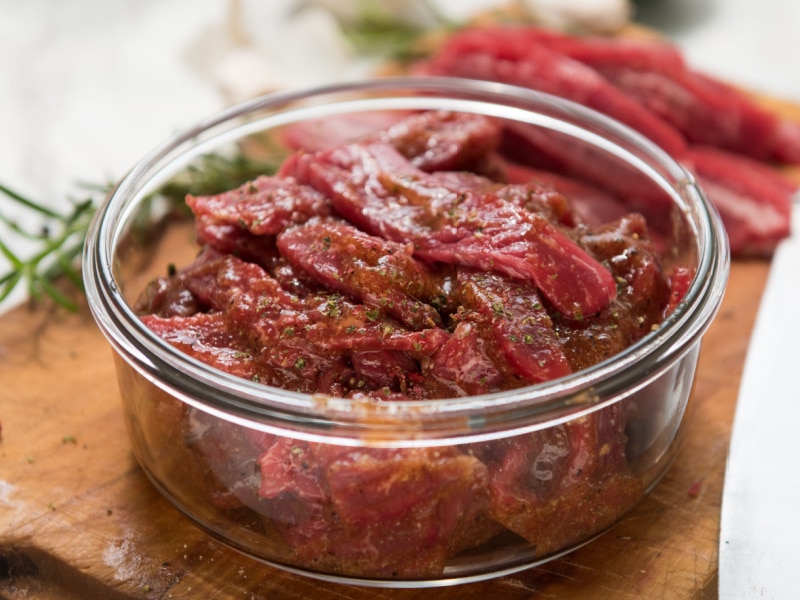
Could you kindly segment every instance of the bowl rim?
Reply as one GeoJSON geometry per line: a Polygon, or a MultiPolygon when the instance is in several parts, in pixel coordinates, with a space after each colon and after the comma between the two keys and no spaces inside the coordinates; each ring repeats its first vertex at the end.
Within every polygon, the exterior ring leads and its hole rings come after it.
{"type": "MultiPolygon", "coordinates": [[[[700,339],[719,309],[729,274],[730,251],[720,217],[690,172],[648,139],[615,120],[579,104],[546,93],[506,84],[451,78],[401,76],[355,81],[271,93],[231,106],[174,135],[149,152],[114,186],[98,209],[88,233],[82,257],[87,298],[94,319],[114,350],[132,367],[152,383],[190,405],[230,421],[265,431],[293,431],[300,437],[335,439],[342,443],[364,443],[364,434],[414,444],[421,438],[443,444],[454,437],[472,441],[496,434],[510,435],[551,426],[607,406],[641,388],[686,354],[700,339]],[[176,161],[198,152],[198,140],[218,144],[224,137],[258,125],[266,118],[246,120],[261,111],[275,111],[312,99],[335,98],[368,93],[378,97],[424,98],[427,104],[435,94],[489,104],[516,107],[515,114],[538,110],[557,115],[564,121],[593,126],[612,138],[625,141],[660,168],[671,181],[668,188],[685,203],[681,208],[696,232],[698,261],[695,275],[683,301],[659,328],[611,358],[559,379],[498,393],[447,399],[381,402],[364,399],[348,399],[298,393],[246,380],[214,368],[177,350],[148,329],[127,305],[114,271],[115,238],[150,179],[141,184],[141,178],[166,171],[176,161]],[[215,133],[216,129],[234,124],[240,118],[244,124],[215,133]],[[419,95],[408,96],[408,90],[415,90],[419,95]]],[[[345,110],[344,99],[337,109],[345,110]]]]}

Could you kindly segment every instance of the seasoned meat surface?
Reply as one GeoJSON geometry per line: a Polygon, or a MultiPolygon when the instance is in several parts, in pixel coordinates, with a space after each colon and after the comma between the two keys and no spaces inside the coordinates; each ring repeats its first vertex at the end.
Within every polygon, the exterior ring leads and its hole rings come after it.
{"type": "MultiPolygon", "coordinates": [[[[691,268],[679,266],[666,273],[642,215],[620,211],[620,200],[582,184],[563,185],[564,178],[508,163],[498,150],[503,146],[501,127],[486,118],[438,111],[411,115],[363,138],[292,153],[277,171],[224,194],[186,199],[195,214],[201,252],[194,262],[150,284],[135,306],[147,327],[183,352],[234,375],[293,391],[378,402],[433,400],[493,393],[558,379],[607,359],[648,334],[679,302],[692,276],[691,268]],[[577,209],[569,197],[571,190],[581,195],[577,209]],[[614,215],[609,222],[598,222],[599,215],[614,215]]],[[[439,575],[451,556],[505,534],[528,540],[539,557],[573,544],[611,525],[641,497],[644,485],[626,464],[625,405],[618,404],[574,418],[560,425],[504,439],[460,446],[392,448],[313,442],[244,429],[189,408],[187,445],[209,472],[202,480],[211,501],[221,511],[253,511],[283,549],[274,559],[305,568],[365,577],[412,578],[439,575]]],[[[301,140],[305,132],[296,130],[290,139],[301,140]]]]}

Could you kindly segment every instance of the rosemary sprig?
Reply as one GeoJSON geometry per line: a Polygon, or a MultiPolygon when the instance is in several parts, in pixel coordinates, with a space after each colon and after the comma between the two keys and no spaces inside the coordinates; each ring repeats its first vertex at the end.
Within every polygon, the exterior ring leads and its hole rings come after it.
{"type": "Polygon", "coordinates": [[[77,265],[89,225],[98,205],[93,195],[79,201],[71,203],[71,209],[64,213],[57,212],[21,195],[0,183],[0,194],[31,211],[40,215],[46,220],[38,232],[31,232],[23,228],[0,212],[0,221],[16,234],[33,242],[38,248],[31,257],[22,258],[0,239],[0,252],[10,264],[10,271],[0,277],[0,304],[4,301],[19,284],[24,283],[31,300],[38,301],[45,295],[69,310],[77,310],[77,304],[54,285],[55,280],[64,276],[78,288],[82,290],[82,282],[77,265]]]}
{"type": "Polygon", "coordinates": [[[425,53],[424,49],[418,48],[418,42],[434,30],[454,30],[461,25],[450,20],[438,10],[434,3],[428,0],[418,0],[418,5],[429,15],[431,23],[424,25],[399,21],[381,2],[361,2],[358,18],[351,21],[342,20],[339,24],[342,33],[349,41],[358,54],[374,58],[381,57],[399,61],[409,61],[425,53]]]}
{"type": "MultiPolygon", "coordinates": [[[[0,212],[0,222],[16,235],[31,241],[36,248],[31,256],[23,257],[13,251],[8,244],[0,240],[0,253],[10,264],[10,270],[0,277],[0,305],[19,285],[24,284],[31,300],[36,303],[47,297],[69,311],[76,311],[79,305],[55,283],[63,278],[76,290],[83,291],[83,285],[79,262],[90,223],[106,193],[111,189],[111,185],[82,185],[89,194],[81,201],[71,201],[71,207],[63,213],[49,208],[1,184],[0,195],[43,217],[43,224],[38,231],[29,231],[0,212]]],[[[175,207],[185,207],[184,201],[187,194],[199,195],[219,193],[238,186],[258,175],[274,172],[275,162],[261,158],[251,158],[242,153],[229,157],[214,154],[205,156],[163,187],[155,196],[175,207]]],[[[151,223],[141,222],[141,226],[146,229],[151,223]]]]}

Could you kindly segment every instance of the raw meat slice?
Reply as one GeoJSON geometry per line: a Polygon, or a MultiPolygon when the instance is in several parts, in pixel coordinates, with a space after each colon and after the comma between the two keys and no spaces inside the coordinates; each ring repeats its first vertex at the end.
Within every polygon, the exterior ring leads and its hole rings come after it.
{"type": "MultiPolygon", "coordinates": [[[[293,548],[293,558],[326,570],[369,573],[373,576],[400,578],[441,572],[445,558],[466,543],[475,544],[475,522],[488,505],[486,468],[480,461],[453,448],[407,449],[373,449],[309,443],[283,438],[269,447],[258,459],[262,474],[261,496],[267,503],[266,511],[273,515],[273,523],[293,548]]],[[[498,525],[487,522],[477,539],[487,539],[497,531],[498,525]]]]}
{"type": "Polygon", "coordinates": [[[524,27],[489,27],[463,29],[450,36],[431,58],[415,67],[416,71],[422,74],[473,78],[507,83],[545,92],[577,102],[617,119],[643,134],[672,156],[681,157],[686,145],[684,137],[671,126],[627,96],[592,68],[559,52],[553,51],[540,44],[533,43],[524,27]]]}
{"type": "Polygon", "coordinates": [[[489,515],[536,546],[537,555],[542,556],[580,540],[586,533],[599,531],[617,521],[642,494],[641,481],[628,472],[625,456],[625,445],[623,405],[615,405],[560,426],[484,445],[475,444],[470,451],[486,463],[490,477],[490,504],[489,515]]]}
{"type": "Polygon", "coordinates": [[[738,257],[770,257],[779,242],[790,234],[791,223],[790,216],[792,198],[797,192],[796,186],[777,171],[761,163],[716,149],[704,147],[692,147],[686,159],[687,166],[697,174],[701,185],[718,210],[725,226],[732,252],[738,257]]]}
{"type": "Polygon", "coordinates": [[[442,291],[424,267],[412,257],[413,248],[366,234],[348,224],[320,222],[313,222],[287,230],[278,237],[277,244],[280,251],[293,265],[306,271],[325,287],[341,292],[364,303],[367,307],[393,315],[412,329],[422,329],[441,325],[441,319],[435,308],[427,303],[441,299],[442,291]]]}
{"type": "Polygon", "coordinates": [[[427,172],[446,170],[467,170],[475,172],[492,171],[491,157],[500,140],[500,128],[486,116],[449,111],[424,111],[415,113],[382,112],[336,116],[317,121],[306,121],[291,125],[283,135],[284,140],[291,149],[307,152],[316,152],[355,142],[372,142],[381,141],[392,145],[416,167],[427,172]]]}
{"type": "Polygon", "coordinates": [[[501,364],[506,364],[514,377],[530,383],[538,383],[555,379],[570,374],[572,369],[564,354],[550,318],[532,285],[528,282],[512,280],[497,274],[461,269],[458,275],[458,294],[467,312],[464,318],[477,317],[479,323],[491,332],[488,337],[493,340],[503,360],[501,364]]]}
{"type": "Polygon", "coordinates": [[[289,178],[261,176],[233,190],[212,196],[187,196],[186,201],[196,217],[208,217],[212,223],[237,226],[255,235],[277,235],[290,225],[305,222],[314,217],[324,217],[330,214],[330,206],[326,198],[314,189],[301,185],[289,178]]]}
{"type": "Polygon", "coordinates": [[[502,187],[487,192],[461,188],[449,189],[446,181],[427,174],[414,167],[391,146],[379,143],[347,145],[326,153],[300,155],[293,161],[284,165],[290,174],[326,194],[339,214],[369,232],[397,242],[414,244],[414,255],[428,261],[454,263],[502,272],[512,277],[533,280],[544,295],[561,313],[573,319],[595,314],[608,304],[616,294],[616,286],[608,271],[540,214],[533,213],[503,199],[502,187]]]}

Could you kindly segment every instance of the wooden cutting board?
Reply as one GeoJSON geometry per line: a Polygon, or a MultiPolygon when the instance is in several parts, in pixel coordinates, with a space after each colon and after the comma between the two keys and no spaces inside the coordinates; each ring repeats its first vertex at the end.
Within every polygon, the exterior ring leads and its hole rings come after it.
{"type": "MultiPolygon", "coordinates": [[[[562,559],[511,576],[475,584],[424,590],[385,590],[326,583],[286,573],[236,553],[199,530],[156,492],[132,458],[123,422],[111,352],[86,308],[74,315],[49,307],[19,308],[0,318],[0,594],[10,600],[33,598],[48,600],[139,598],[268,599],[312,598],[316,600],[409,599],[509,600],[526,598],[607,599],[633,598],[698,599],[716,598],[720,507],[726,456],[743,362],[770,263],[763,261],[738,261],[733,264],[728,288],[720,313],[704,339],[682,449],[664,479],[638,507],[605,535],[562,559]]],[[[767,100],[775,109],[800,119],[800,107],[767,100]]]]}
{"type": "Polygon", "coordinates": [[[110,350],[86,309],[75,315],[48,308],[18,308],[0,320],[0,593],[10,598],[220,598],[409,599],[413,598],[478,599],[550,598],[716,598],[717,544],[724,468],[738,386],[747,345],[769,264],[756,261],[734,263],[723,307],[703,342],[683,447],[670,471],[649,497],[624,520],[599,539],[568,556],[539,568],[488,582],[431,590],[379,590],[324,583],[282,572],[227,549],[194,526],[156,492],[132,458],[124,427],[110,350]]]}

